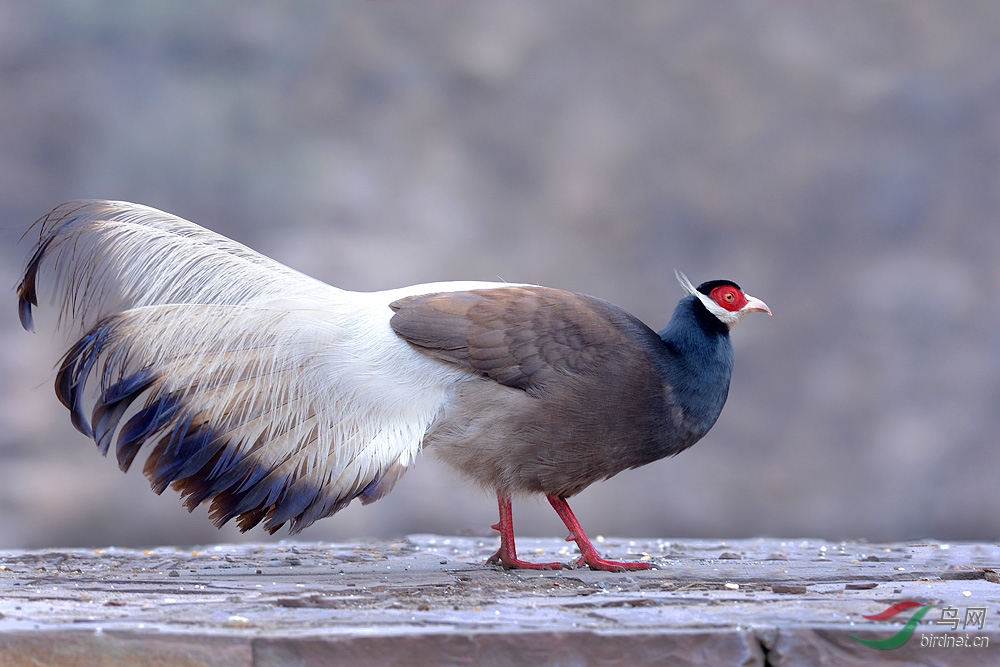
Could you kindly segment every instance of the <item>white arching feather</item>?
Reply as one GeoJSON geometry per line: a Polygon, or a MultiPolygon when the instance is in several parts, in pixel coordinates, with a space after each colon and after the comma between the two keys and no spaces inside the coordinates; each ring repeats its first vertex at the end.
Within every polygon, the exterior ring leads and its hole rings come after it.
{"type": "Polygon", "coordinates": [[[339,290],[282,265],[224,237],[179,218],[151,208],[123,202],[81,201],[62,205],[37,223],[40,236],[19,288],[21,323],[32,329],[32,306],[38,306],[37,285],[54,301],[60,313],[59,328],[80,341],[65,356],[56,384],[60,398],[72,411],[74,424],[107,451],[114,438],[120,467],[127,468],[144,441],[153,445],[144,470],[158,493],[171,483],[186,496],[189,508],[208,500],[217,525],[236,517],[244,530],[261,521],[272,532],[288,521],[293,532],[340,509],[357,496],[369,503],[388,491],[418,453],[424,433],[460,382],[477,377],[470,371],[435,361],[415,350],[391,331],[389,303],[406,295],[498,286],[493,283],[441,283],[366,294],[339,290]],[[89,419],[85,405],[94,403],[89,419]]]}

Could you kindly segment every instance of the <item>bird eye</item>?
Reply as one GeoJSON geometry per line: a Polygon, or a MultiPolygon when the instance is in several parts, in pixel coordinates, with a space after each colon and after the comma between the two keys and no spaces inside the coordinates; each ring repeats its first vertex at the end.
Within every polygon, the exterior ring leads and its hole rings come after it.
{"type": "Polygon", "coordinates": [[[726,292],[723,297],[726,302],[729,303],[733,303],[735,300],[735,296],[733,292],[726,292]]]}

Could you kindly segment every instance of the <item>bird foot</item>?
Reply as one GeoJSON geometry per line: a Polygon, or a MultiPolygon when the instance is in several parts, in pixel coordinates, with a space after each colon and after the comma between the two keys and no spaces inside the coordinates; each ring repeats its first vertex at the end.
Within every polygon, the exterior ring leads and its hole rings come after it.
{"type": "Polygon", "coordinates": [[[652,563],[644,561],[621,561],[605,559],[595,554],[581,556],[575,563],[575,567],[587,566],[592,570],[617,572],[645,570],[652,569],[652,563]]]}
{"type": "Polygon", "coordinates": [[[593,570],[621,572],[652,569],[652,563],[644,561],[622,561],[610,560],[602,558],[589,540],[569,506],[565,498],[549,494],[547,498],[569,530],[568,542],[575,542],[583,555],[575,562],[575,567],[586,565],[593,570]]]}
{"type": "Polygon", "coordinates": [[[535,563],[519,559],[513,554],[504,553],[505,549],[500,549],[487,560],[488,564],[500,565],[504,569],[556,570],[561,569],[565,566],[559,562],[541,563],[535,563]]]}
{"type": "Polygon", "coordinates": [[[563,564],[558,562],[544,563],[534,563],[522,560],[517,557],[513,530],[511,504],[510,495],[498,490],[498,500],[500,521],[491,527],[500,533],[500,546],[497,552],[487,560],[487,564],[496,564],[506,569],[555,570],[563,569],[563,564]]]}

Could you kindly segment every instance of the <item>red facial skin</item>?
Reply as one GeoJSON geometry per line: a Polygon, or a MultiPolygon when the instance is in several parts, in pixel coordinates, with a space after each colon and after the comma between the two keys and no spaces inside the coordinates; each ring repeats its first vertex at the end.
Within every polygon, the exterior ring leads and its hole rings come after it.
{"type": "Polygon", "coordinates": [[[735,312],[747,305],[747,300],[744,293],[739,289],[730,285],[722,285],[711,290],[709,296],[721,307],[729,311],[735,312]]]}

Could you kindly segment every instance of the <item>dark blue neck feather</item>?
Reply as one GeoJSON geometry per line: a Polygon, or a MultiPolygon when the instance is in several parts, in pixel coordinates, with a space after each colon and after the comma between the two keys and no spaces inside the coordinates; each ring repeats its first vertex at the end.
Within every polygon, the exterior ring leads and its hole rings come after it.
{"type": "Polygon", "coordinates": [[[696,297],[688,296],[679,302],[667,327],[658,333],[666,348],[665,352],[666,362],[664,372],[667,380],[672,387],[674,399],[683,410],[700,437],[712,427],[719,416],[727,399],[734,358],[728,327],[708,311],[696,297]]]}

